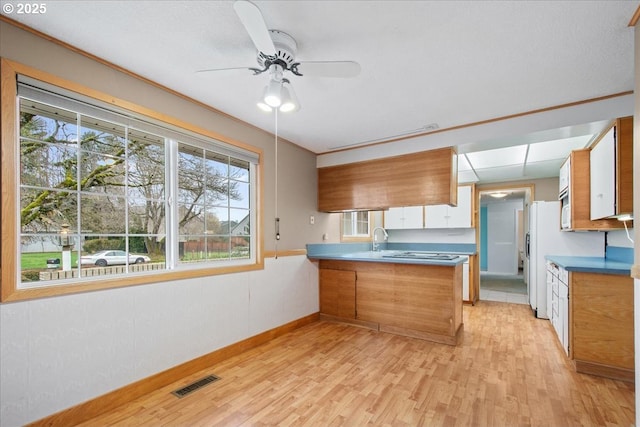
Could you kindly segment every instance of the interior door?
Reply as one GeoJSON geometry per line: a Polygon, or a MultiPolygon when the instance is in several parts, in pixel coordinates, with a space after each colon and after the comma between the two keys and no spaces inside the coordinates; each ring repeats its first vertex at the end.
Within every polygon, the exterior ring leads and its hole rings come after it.
{"type": "Polygon", "coordinates": [[[488,219],[488,271],[492,273],[517,275],[516,225],[514,210],[506,207],[507,204],[497,203],[487,205],[488,219]]]}

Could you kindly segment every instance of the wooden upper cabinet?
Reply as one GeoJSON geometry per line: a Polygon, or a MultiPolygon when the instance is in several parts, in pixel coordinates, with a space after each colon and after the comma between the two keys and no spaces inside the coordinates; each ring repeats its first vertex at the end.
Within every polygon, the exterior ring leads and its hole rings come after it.
{"type": "Polygon", "coordinates": [[[613,216],[633,213],[633,117],[624,117],[616,120],[608,131],[604,132],[596,144],[591,150],[591,219],[600,219],[613,216]]]}
{"type": "MultiPolygon", "coordinates": [[[[633,212],[633,117],[624,117],[616,120],[612,126],[615,134],[614,160],[615,164],[611,167],[599,165],[598,161],[602,159],[600,153],[604,145],[597,147],[601,144],[612,143],[605,138],[611,134],[609,129],[603,134],[595,147],[595,153],[592,153],[592,149],[573,150],[570,157],[571,166],[570,171],[570,192],[571,230],[604,230],[624,228],[624,223],[612,218],[592,219],[592,189],[597,192],[615,191],[615,194],[608,194],[615,202],[615,206],[605,215],[619,215],[633,212]],[[602,174],[606,171],[615,175],[615,183],[608,186],[608,190],[599,188],[599,183],[604,185],[605,180],[602,174]],[[591,180],[597,181],[593,187],[591,180]]],[[[596,212],[596,217],[602,216],[596,212]]],[[[634,226],[630,223],[629,228],[634,226]]],[[[597,194],[593,195],[597,199],[597,194]]]]}
{"type": "Polygon", "coordinates": [[[616,197],[617,215],[628,213],[633,214],[633,151],[634,139],[633,135],[634,121],[633,116],[618,119],[616,122],[616,139],[617,143],[616,164],[616,197]]]}
{"type": "Polygon", "coordinates": [[[356,210],[383,210],[390,207],[446,204],[454,206],[457,204],[457,155],[452,147],[342,165],[318,168],[318,210],[328,212],[356,210]]]}
{"type": "Polygon", "coordinates": [[[601,219],[612,216],[616,214],[616,159],[615,128],[611,128],[599,142],[591,149],[590,156],[590,214],[592,220],[601,219]]]}
{"type": "Polygon", "coordinates": [[[620,228],[624,228],[624,224],[616,219],[611,219],[591,220],[590,209],[591,200],[590,181],[590,149],[575,150],[571,152],[570,159],[571,164],[570,175],[570,190],[571,230],[604,230],[620,228]]]}

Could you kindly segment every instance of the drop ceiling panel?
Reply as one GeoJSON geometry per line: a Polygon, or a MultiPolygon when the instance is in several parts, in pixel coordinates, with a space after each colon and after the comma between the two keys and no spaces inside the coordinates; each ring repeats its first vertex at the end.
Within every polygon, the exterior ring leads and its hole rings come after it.
{"type": "Polygon", "coordinates": [[[467,171],[471,170],[471,167],[465,155],[463,154],[458,156],[458,171],[467,171]]]}
{"type": "Polygon", "coordinates": [[[475,170],[512,165],[523,164],[525,160],[527,145],[516,146],[496,149],[476,152],[466,154],[470,163],[475,170]]]}
{"type": "Polygon", "coordinates": [[[536,162],[553,159],[566,159],[572,150],[579,149],[586,147],[594,136],[595,135],[586,135],[583,136],[558,140],[553,140],[529,145],[529,152],[527,158],[527,162],[536,162]]]}
{"type": "Polygon", "coordinates": [[[515,180],[523,179],[523,167],[521,163],[517,165],[513,165],[498,167],[476,170],[478,177],[481,182],[495,182],[515,180]]]}
{"type": "Polygon", "coordinates": [[[458,171],[458,183],[469,183],[478,182],[478,178],[474,172],[470,170],[465,170],[467,171],[458,171]]]}
{"type": "Polygon", "coordinates": [[[564,158],[560,159],[550,160],[540,162],[528,163],[525,168],[525,177],[529,177],[533,179],[537,178],[552,177],[557,177],[559,174],[559,170],[564,160],[564,158]]]}

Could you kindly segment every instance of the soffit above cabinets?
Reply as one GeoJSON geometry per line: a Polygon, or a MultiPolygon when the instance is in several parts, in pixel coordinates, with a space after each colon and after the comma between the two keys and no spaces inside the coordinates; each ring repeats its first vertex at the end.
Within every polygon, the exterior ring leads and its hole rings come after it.
{"type": "Polygon", "coordinates": [[[512,146],[458,154],[458,183],[465,183],[480,182],[486,183],[557,177],[560,166],[569,155],[571,151],[588,147],[598,134],[590,134],[580,136],[512,146]]]}

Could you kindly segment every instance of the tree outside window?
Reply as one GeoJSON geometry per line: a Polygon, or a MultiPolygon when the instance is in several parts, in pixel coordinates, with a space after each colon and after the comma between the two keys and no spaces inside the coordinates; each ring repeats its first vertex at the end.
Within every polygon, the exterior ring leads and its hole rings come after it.
{"type": "Polygon", "coordinates": [[[107,275],[166,269],[168,265],[219,260],[249,259],[251,255],[251,163],[224,154],[136,128],[20,97],[20,212],[20,263],[22,283],[107,275]],[[112,266],[105,259],[93,265],[80,257],[106,250],[121,250],[131,254],[144,254],[151,260],[143,266],[128,262],[128,257],[112,266]],[[73,242],[71,277],[53,273],[59,263],[52,262],[60,256],[59,236],[63,224],[69,226],[69,236],[73,242]],[[176,245],[178,257],[167,259],[168,245],[176,245]],[[169,161],[173,152],[177,152],[177,161],[169,161]],[[177,164],[176,170],[171,170],[170,164],[177,164]],[[176,208],[167,200],[175,200],[176,208]]]}

